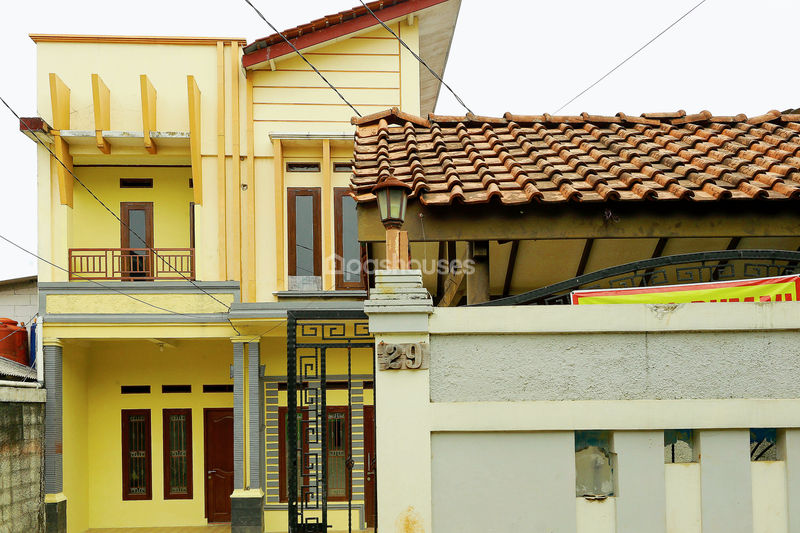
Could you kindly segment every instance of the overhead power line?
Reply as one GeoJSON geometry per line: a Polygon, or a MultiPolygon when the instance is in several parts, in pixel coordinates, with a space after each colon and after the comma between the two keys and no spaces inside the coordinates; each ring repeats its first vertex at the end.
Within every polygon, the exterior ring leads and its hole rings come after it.
{"type": "MultiPolygon", "coordinates": [[[[20,117],[8,103],[0,96],[0,101],[32,135],[36,142],[46,149],[50,154],[72,177],[77,182],[107,211],[144,244],[147,241],[142,237],[126,223],[111,209],[84,183],[75,174],[45,143],[38,138],[25,121],[22,121],[20,117]]],[[[231,307],[226,304],[201,287],[197,283],[186,276],[162,257],[150,246],[146,248],[158,259],[199,290],[224,307],[229,311],[231,307]]]]}
{"type": "Polygon", "coordinates": [[[634,52],[606,73],[596,81],[562,105],[552,114],[556,114],[597,85],[639,53],[668,31],[682,20],[707,1],[708,0],[702,0],[677,19],[634,52]]]}
{"type": "Polygon", "coordinates": [[[461,106],[463,106],[469,114],[473,114],[471,110],[447,83],[417,54],[386,24],[382,21],[370,7],[362,0],[359,1],[375,19],[390,33],[399,41],[402,46],[414,56],[417,61],[421,64],[443,85],[449,90],[461,106]]]}
{"type": "MultiPolygon", "coordinates": [[[[106,285],[97,281],[72,272],[72,275],[93,283],[101,287],[123,295],[136,301],[151,307],[165,312],[171,314],[194,318],[207,318],[197,315],[193,315],[182,313],[162,307],[136,297],[124,291],[111,286],[106,285]]],[[[0,238],[18,249],[51,266],[69,274],[67,269],[49,260],[42,257],[0,234],[0,238]]]]}
{"type": "Polygon", "coordinates": [[[250,0],[244,0],[269,27],[285,41],[304,62],[314,70],[322,79],[353,111],[358,117],[363,117],[358,111],[343,95],[311,62],[306,58],[292,42],[288,39],[271,23],[263,15],[250,0]]]}

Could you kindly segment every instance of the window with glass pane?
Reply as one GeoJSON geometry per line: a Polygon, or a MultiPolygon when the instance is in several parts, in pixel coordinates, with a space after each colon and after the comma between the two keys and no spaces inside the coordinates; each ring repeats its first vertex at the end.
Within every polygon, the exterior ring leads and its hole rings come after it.
{"type": "Polygon", "coordinates": [[[349,437],[347,407],[328,407],[327,424],[327,433],[328,479],[328,500],[346,500],[348,495],[350,473],[347,464],[349,453],[348,441],[349,437]]]}
{"type": "Polygon", "coordinates": [[[122,454],[123,500],[146,500],[152,498],[151,462],[151,448],[150,439],[151,431],[149,410],[122,410],[122,454]]]}
{"type": "Polygon", "coordinates": [[[340,289],[353,289],[364,288],[362,272],[363,260],[362,246],[358,240],[358,228],[356,206],[354,199],[349,195],[349,189],[344,187],[334,189],[335,204],[336,254],[336,286],[340,289]]]}
{"type": "Polygon", "coordinates": [[[287,197],[288,201],[289,259],[289,276],[321,276],[321,255],[320,204],[320,188],[289,188],[287,197]]]}
{"type": "Polygon", "coordinates": [[[165,409],[163,413],[164,487],[164,499],[187,499],[192,498],[192,445],[191,422],[191,409],[165,409]]]}

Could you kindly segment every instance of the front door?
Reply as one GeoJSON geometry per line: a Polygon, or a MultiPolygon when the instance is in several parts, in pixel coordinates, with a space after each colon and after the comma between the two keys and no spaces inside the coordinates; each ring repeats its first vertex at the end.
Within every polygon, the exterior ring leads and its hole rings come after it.
{"type": "Polygon", "coordinates": [[[151,251],[153,247],[153,202],[122,202],[121,207],[121,246],[123,250],[118,259],[119,263],[118,269],[122,278],[127,280],[146,279],[153,279],[153,257],[151,251]]]}
{"type": "Polygon", "coordinates": [[[364,435],[365,471],[365,517],[367,527],[376,528],[377,517],[376,496],[376,466],[375,443],[375,415],[374,406],[364,406],[364,435]]]}
{"type": "Polygon", "coordinates": [[[208,408],[204,410],[205,425],[205,471],[206,516],[209,522],[231,522],[231,502],[230,498],[233,491],[234,480],[233,463],[233,410],[229,408],[208,408]]]}

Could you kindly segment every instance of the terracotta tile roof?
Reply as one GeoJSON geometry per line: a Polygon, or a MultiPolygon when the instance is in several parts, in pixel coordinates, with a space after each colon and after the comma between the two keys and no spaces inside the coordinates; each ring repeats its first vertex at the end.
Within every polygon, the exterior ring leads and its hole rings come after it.
{"type": "MultiPolygon", "coordinates": [[[[320,18],[299,26],[280,32],[300,50],[358,31],[380,24],[363,6],[359,5],[354,8],[320,18]]],[[[244,48],[243,65],[246,67],[282,56],[293,52],[280,35],[276,33],[255,41],[244,48]]],[[[384,21],[389,21],[446,1],[447,0],[380,0],[366,3],[374,13],[384,21]]]]}
{"type": "Polygon", "coordinates": [[[412,186],[411,195],[425,205],[480,204],[495,201],[501,204],[666,200],[707,201],[733,199],[800,199],[800,113],[771,111],[761,116],[715,116],[706,111],[688,116],[683,110],[672,113],[646,113],[640,116],[596,116],[585,113],[578,116],[524,115],[505,114],[503,118],[431,115],[426,119],[406,114],[394,108],[352,121],[357,127],[354,170],[351,182],[352,196],[360,203],[376,199],[370,191],[379,177],[394,169],[394,176],[412,186]]]}

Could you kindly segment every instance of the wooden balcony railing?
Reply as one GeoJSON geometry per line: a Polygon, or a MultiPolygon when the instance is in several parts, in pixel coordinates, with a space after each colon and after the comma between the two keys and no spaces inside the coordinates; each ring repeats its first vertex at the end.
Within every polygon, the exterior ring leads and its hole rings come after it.
{"type": "Polygon", "coordinates": [[[74,248],[69,250],[69,280],[111,280],[138,281],[195,279],[195,256],[193,248],[159,248],[152,250],[144,248],[74,248]]]}

